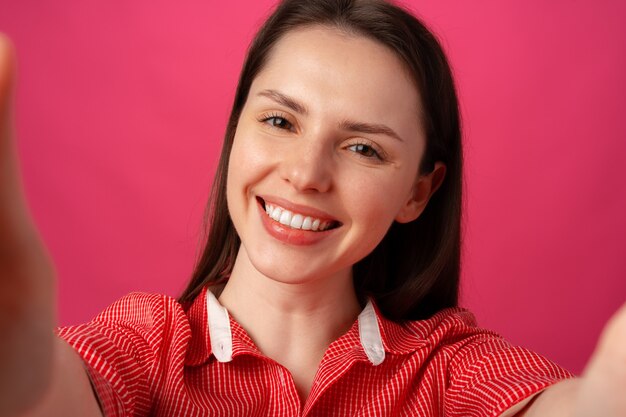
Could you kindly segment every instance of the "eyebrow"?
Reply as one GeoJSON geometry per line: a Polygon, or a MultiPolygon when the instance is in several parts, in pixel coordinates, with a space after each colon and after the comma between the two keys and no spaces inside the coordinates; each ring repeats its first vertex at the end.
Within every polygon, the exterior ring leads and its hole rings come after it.
{"type": "Polygon", "coordinates": [[[308,113],[306,106],[294,99],[279,92],[275,90],[268,89],[262,91],[258,93],[259,96],[263,96],[268,98],[278,103],[279,104],[283,105],[300,114],[307,115],[308,113]]]}
{"type": "MultiPolygon", "coordinates": [[[[380,124],[360,122],[348,120],[344,120],[340,124],[341,129],[359,133],[376,134],[382,134],[403,142],[403,139],[392,129],[386,125],[380,124]]],[[[298,101],[278,91],[271,89],[267,89],[258,93],[259,96],[266,97],[300,114],[305,115],[309,114],[306,106],[298,101]]]]}
{"type": "Polygon", "coordinates": [[[397,140],[403,143],[403,140],[394,130],[387,126],[383,124],[374,124],[370,123],[358,122],[348,120],[344,120],[340,125],[342,129],[355,132],[371,134],[380,134],[388,136],[397,140]]]}

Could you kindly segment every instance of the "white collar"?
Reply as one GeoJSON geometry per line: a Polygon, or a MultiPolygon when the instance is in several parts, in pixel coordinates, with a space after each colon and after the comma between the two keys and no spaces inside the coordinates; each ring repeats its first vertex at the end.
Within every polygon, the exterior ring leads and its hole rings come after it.
{"type": "MultiPolygon", "coordinates": [[[[230,362],[232,359],[232,336],[228,311],[219,302],[213,293],[207,289],[206,296],[208,325],[212,352],[219,362],[230,362]]],[[[375,366],[381,364],[385,358],[385,352],[383,345],[376,313],[376,312],[370,299],[358,317],[359,335],[361,344],[370,362],[375,366]]]]}

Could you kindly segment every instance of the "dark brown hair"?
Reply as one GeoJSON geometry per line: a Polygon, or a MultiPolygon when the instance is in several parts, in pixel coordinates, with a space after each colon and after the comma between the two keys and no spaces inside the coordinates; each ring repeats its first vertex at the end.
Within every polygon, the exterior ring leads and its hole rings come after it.
{"type": "Polygon", "coordinates": [[[360,297],[373,296],[384,316],[397,321],[429,317],[440,309],[458,305],[460,257],[460,231],[462,196],[462,157],[460,123],[457,98],[450,68],[443,50],[434,36],[418,19],[399,7],[383,1],[369,0],[287,0],[281,2],[258,32],[250,47],[241,73],[207,210],[205,247],[189,283],[178,301],[188,302],[195,298],[204,285],[228,278],[241,243],[228,212],[226,198],[226,181],[228,162],[239,117],[254,79],[263,68],[273,47],[280,38],[292,30],[315,25],[329,26],[355,35],[368,37],[388,47],[404,62],[418,87],[421,97],[422,118],[426,134],[426,151],[419,167],[420,173],[432,172],[436,160],[446,164],[446,178],[418,219],[406,224],[394,223],[378,246],[366,257],[353,266],[354,287],[360,297]]]}

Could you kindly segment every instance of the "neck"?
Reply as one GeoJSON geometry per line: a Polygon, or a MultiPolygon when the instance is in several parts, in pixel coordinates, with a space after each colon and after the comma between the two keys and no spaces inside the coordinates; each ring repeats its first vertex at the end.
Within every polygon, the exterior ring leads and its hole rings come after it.
{"type": "Polygon", "coordinates": [[[290,370],[301,395],[306,392],[324,353],[330,344],[348,330],[357,318],[361,309],[353,287],[351,271],[346,271],[330,276],[295,282],[282,282],[268,277],[256,270],[249,260],[244,249],[240,249],[232,273],[219,298],[220,302],[248,333],[262,353],[280,363],[290,370]]]}
{"type": "Polygon", "coordinates": [[[263,338],[257,329],[279,331],[288,332],[296,329],[290,329],[286,324],[303,325],[312,325],[304,327],[308,339],[321,333],[325,333],[333,340],[347,330],[356,319],[361,309],[353,287],[351,271],[342,271],[332,276],[294,282],[283,282],[267,277],[254,268],[242,248],[237,257],[232,273],[219,298],[221,302],[250,335],[259,334],[259,339],[263,338]]]}

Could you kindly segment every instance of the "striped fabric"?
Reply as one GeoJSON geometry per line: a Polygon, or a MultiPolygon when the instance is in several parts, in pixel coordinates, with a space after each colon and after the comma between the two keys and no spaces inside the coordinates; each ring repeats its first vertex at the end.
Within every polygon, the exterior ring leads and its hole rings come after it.
{"type": "Polygon", "coordinates": [[[190,305],[183,306],[166,296],[133,292],[115,303],[87,324],[58,329],[58,335],[71,344],[83,358],[106,416],[364,416],[498,416],[559,380],[571,377],[569,373],[541,356],[522,348],[511,346],[495,333],[476,327],[473,316],[462,308],[446,309],[427,320],[399,324],[385,319],[373,304],[369,304],[349,331],[330,345],[321,362],[308,398],[302,405],[288,370],[262,354],[241,326],[231,318],[206,288],[190,305]]]}

